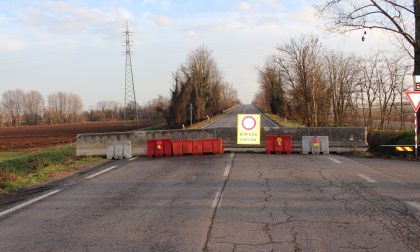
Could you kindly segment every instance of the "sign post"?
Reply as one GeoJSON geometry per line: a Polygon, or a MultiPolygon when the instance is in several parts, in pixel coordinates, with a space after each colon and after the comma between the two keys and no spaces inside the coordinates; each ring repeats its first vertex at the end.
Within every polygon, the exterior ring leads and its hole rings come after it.
{"type": "Polygon", "coordinates": [[[415,156],[418,157],[418,122],[417,113],[420,107],[420,91],[407,91],[406,94],[408,97],[411,104],[412,105],[415,112],[414,114],[414,118],[415,136],[415,156]]]}
{"type": "Polygon", "coordinates": [[[237,144],[258,145],[260,144],[260,135],[261,115],[257,114],[238,114],[237,129],[237,144]]]}

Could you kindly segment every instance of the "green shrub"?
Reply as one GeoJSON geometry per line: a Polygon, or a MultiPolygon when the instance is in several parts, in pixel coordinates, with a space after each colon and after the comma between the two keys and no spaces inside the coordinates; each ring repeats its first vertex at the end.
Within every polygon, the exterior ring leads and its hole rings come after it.
{"type": "Polygon", "coordinates": [[[414,145],[414,131],[369,131],[367,139],[369,146],[369,152],[376,155],[387,156],[412,156],[414,153],[400,152],[395,151],[395,147],[387,146],[382,145],[393,145],[410,146],[414,145]]]}

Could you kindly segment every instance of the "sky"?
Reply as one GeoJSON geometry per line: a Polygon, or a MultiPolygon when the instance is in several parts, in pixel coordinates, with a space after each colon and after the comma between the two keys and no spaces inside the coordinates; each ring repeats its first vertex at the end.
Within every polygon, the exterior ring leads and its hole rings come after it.
{"type": "Polygon", "coordinates": [[[304,35],[314,35],[319,37],[324,47],[334,50],[359,55],[366,54],[379,49],[389,49],[393,47],[388,36],[378,32],[370,32],[365,43],[361,39],[361,31],[345,35],[330,34],[326,31],[322,20],[318,17],[313,5],[318,1],[302,0],[291,1],[287,0],[154,0],[83,0],[54,1],[42,0],[0,0],[0,94],[7,90],[19,88],[25,91],[38,90],[45,97],[49,94],[60,91],[80,94],[85,110],[102,100],[111,100],[124,103],[124,71],[125,64],[123,31],[127,20],[129,28],[133,33],[132,62],[137,103],[144,104],[159,95],[169,96],[169,91],[173,84],[172,75],[194,49],[204,46],[210,50],[226,80],[238,90],[240,100],[245,103],[250,103],[258,89],[257,76],[257,66],[263,66],[267,57],[275,53],[276,46],[304,35]]]}

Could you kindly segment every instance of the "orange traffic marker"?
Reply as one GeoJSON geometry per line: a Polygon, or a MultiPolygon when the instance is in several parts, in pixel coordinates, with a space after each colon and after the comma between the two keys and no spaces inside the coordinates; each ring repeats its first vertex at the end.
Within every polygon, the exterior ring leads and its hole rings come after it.
{"type": "Polygon", "coordinates": [[[281,137],[277,137],[276,139],[278,146],[282,146],[283,139],[281,137]]]}
{"type": "Polygon", "coordinates": [[[318,140],[317,136],[314,136],[313,141],[313,147],[315,148],[319,148],[320,146],[319,140],[318,140]]]}

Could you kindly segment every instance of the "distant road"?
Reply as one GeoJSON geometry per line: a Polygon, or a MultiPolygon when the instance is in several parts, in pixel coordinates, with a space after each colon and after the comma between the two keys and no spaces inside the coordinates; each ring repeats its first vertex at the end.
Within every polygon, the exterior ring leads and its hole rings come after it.
{"type": "Polygon", "coordinates": [[[241,105],[228,113],[219,120],[204,127],[205,128],[220,128],[224,127],[235,128],[237,127],[237,115],[240,114],[261,114],[261,127],[272,127],[277,128],[280,126],[263,115],[254,105],[248,104],[246,105],[241,105]]]}

